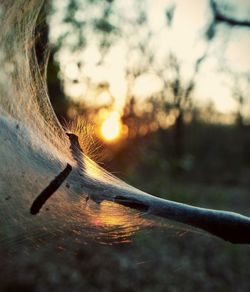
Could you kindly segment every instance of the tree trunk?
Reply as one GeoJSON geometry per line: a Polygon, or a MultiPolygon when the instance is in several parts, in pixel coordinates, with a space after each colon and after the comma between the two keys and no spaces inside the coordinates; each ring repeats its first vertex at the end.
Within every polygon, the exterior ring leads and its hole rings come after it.
{"type": "Polygon", "coordinates": [[[174,134],[173,132],[174,138],[174,155],[176,160],[178,160],[182,158],[184,153],[184,124],[183,115],[182,111],[180,111],[178,117],[177,115],[176,121],[174,125],[174,134]]]}

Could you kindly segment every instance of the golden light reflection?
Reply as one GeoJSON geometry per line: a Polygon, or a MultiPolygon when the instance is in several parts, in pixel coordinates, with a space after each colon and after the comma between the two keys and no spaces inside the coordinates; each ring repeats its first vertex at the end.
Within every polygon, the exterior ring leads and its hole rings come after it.
{"type": "Polygon", "coordinates": [[[101,135],[104,140],[108,142],[112,142],[118,139],[121,135],[122,129],[122,125],[120,115],[117,111],[112,111],[103,122],[101,126],[101,135]]]}
{"type": "Polygon", "coordinates": [[[120,226],[124,226],[124,227],[128,226],[131,221],[131,218],[132,212],[129,213],[127,209],[122,206],[119,205],[111,202],[105,201],[99,206],[99,211],[93,219],[92,223],[95,225],[100,226],[113,226],[111,227],[120,226]]]}
{"type": "Polygon", "coordinates": [[[127,242],[132,235],[139,230],[150,226],[155,225],[153,221],[147,218],[146,218],[136,211],[117,204],[112,202],[104,201],[100,205],[96,205],[96,203],[89,201],[85,209],[85,213],[87,217],[90,224],[100,229],[99,238],[105,241],[105,237],[107,237],[114,242],[116,241],[120,242],[127,242]]]}

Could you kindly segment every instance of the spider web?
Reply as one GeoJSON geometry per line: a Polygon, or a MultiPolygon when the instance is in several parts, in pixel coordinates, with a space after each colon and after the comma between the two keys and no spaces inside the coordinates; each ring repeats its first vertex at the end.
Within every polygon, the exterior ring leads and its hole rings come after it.
{"type": "Polygon", "coordinates": [[[78,138],[80,126],[73,126],[65,132],[56,117],[49,100],[46,85],[46,61],[41,74],[35,52],[35,32],[36,22],[41,8],[44,2],[39,0],[22,0],[16,1],[0,0],[1,31],[0,36],[0,60],[2,69],[0,73],[0,209],[0,244],[16,249],[21,243],[31,247],[38,247],[53,238],[57,241],[63,242],[69,238],[75,242],[83,242],[88,239],[94,239],[101,243],[127,242],[135,233],[150,226],[165,226],[147,215],[151,214],[176,221],[204,230],[231,242],[249,243],[249,232],[250,218],[236,213],[200,208],[154,197],[126,184],[103,169],[92,160],[84,153],[84,149],[89,149],[89,135],[83,135],[88,131],[81,130],[80,144],[78,138]],[[38,208],[33,212],[32,206],[40,201],[38,208]],[[131,210],[128,206],[140,211],[131,210]]]}
{"type": "Polygon", "coordinates": [[[119,180],[102,169],[82,152],[79,152],[77,157],[73,157],[69,140],[53,111],[47,94],[45,76],[41,76],[35,54],[34,43],[34,31],[38,14],[44,2],[39,0],[22,0],[16,1],[2,0],[0,3],[1,21],[0,48],[1,71],[0,76],[0,217],[0,244],[15,249],[22,244],[37,248],[51,239],[64,240],[68,236],[75,241],[81,242],[89,238],[102,242],[126,242],[139,229],[153,225],[153,221],[144,218],[143,214],[112,202],[112,197],[120,193],[140,192],[119,180]],[[45,204],[38,215],[34,216],[30,214],[30,207],[35,199],[65,167],[67,163],[71,165],[73,170],[59,188],[45,204]]]}

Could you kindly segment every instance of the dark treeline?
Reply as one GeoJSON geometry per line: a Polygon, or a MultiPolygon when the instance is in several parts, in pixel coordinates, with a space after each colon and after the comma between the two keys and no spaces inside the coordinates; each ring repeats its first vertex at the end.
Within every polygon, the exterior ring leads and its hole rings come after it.
{"type": "Polygon", "coordinates": [[[161,176],[167,180],[174,179],[193,183],[218,184],[224,184],[232,186],[242,185],[246,186],[250,186],[250,135],[249,137],[250,126],[240,128],[233,126],[199,123],[186,124],[184,135],[183,156],[178,158],[174,155],[176,154],[174,135],[174,127],[165,130],[161,129],[155,132],[142,137],[138,137],[127,141],[121,146],[114,145],[109,147],[109,154],[106,163],[111,171],[119,171],[133,175],[139,175],[139,179],[143,180],[156,178],[161,176]]]}

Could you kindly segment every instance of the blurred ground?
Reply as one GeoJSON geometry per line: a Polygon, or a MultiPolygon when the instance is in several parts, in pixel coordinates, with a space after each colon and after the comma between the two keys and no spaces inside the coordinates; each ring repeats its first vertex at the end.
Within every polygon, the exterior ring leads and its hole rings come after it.
{"type": "MultiPolygon", "coordinates": [[[[1,263],[0,268],[0,291],[136,291],[233,291],[246,292],[250,291],[250,246],[244,245],[233,245],[203,233],[190,231],[182,226],[169,227],[165,225],[137,233],[132,239],[130,243],[109,245],[103,245],[89,241],[75,242],[73,238],[66,235],[62,243],[58,238],[50,240],[38,248],[24,246],[20,243],[9,253],[8,248],[0,250],[1,263]]],[[[250,215],[250,201],[249,190],[241,188],[232,188],[201,185],[175,184],[167,184],[158,180],[144,185],[144,189],[153,190],[158,193],[169,193],[168,198],[196,204],[203,206],[238,211],[250,215]]]]}

